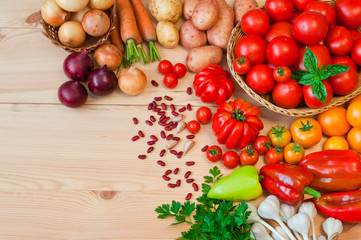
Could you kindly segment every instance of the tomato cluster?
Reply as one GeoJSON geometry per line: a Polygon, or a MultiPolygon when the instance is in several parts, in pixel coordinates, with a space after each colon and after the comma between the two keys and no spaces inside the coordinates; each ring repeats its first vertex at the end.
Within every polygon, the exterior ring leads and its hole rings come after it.
{"type": "Polygon", "coordinates": [[[184,77],[187,71],[187,69],[185,65],[181,63],[178,63],[173,66],[173,65],[170,61],[166,60],[162,60],[158,65],[158,71],[163,74],[165,75],[163,79],[164,84],[167,88],[171,89],[175,88],[178,84],[178,78],[180,78],[184,77]]]}
{"type": "Polygon", "coordinates": [[[334,7],[328,2],[317,0],[265,0],[265,10],[255,9],[248,12],[243,16],[240,24],[243,31],[246,35],[239,39],[234,49],[236,58],[233,65],[236,72],[240,74],[247,74],[245,80],[252,90],[259,94],[271,93],[274,104],[284,108],[294,108],[298,106],[304,101],[308,107],[319,108],[330,102],[334,94],[339,95],[345,95],[351,93],[357,88],[359,81],[357,70],[357,65],[361,65],[361,33],[356,29],[361,26],[361,0],[336,0],[334,7]],[[293,74],[291,76],[291,71],[302,70],[315,74],[313,81],[305,78],[303,82],[293,74]],[[334,64],[344,65],[350,67],[333,73],[334,64]],[[305,60],[311,55],[315,57],[312,62],[315,66],[310,66],[310,60],[305,60]]]}

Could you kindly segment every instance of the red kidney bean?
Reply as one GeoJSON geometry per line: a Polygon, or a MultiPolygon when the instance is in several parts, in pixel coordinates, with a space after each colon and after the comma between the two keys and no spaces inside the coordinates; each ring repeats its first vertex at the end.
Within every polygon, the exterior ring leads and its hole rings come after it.
{"type": "Polygon", "coordinates": [[[153,126],[153,123],[151,121],[147,120],[146,119],[145,123],[150,126],[153,126]]]}
{"type": "Polygon", "coordinates": [[[163,130],[160,132],[160,136],[164,139],[166,138],[166,135],[164,131],[163,130]]]}
{"type": "Polygon", "coordinates": [[[192,197],[192,193],[188,193],[185,198],[186,201],[187,199],[187,201],[191,199],[192,197]]]}
{"type": "Polygon", "coordinates": [[[182,151],[181,151],[177,153],[177,157],[178,159],[182,157],[183,153],[182,151]]]}
{"type": "Polygon", "coordinates": [[[177,187],[176,186],[176,184],[169,183],[168,186],[168,187],[173,188],[177,187]]]}
{"type": "Polygon", "coordinates": [[[161,166],[165,166],[166,165],[165,162],[164,162],[160,160],[159,161],[158,159],[157,164],[161,166]]]}
{"type": "Polygon", "coordinates": [[[170,153],[176,155],[179,153],[175,150],[170,150],[170,153]]]}
{"type": "Polygon", "coordinates": [[[173,137],[172,140],[179,141],[180,141],[180,138],[178,137],[173,137]]]}
{"type": "Polygon", "coordinates": [[[196,190],[196,193],[199,189],[198,185],[196,183],[192,183],[192,186],[195,192],[196,190]]]}
{"type": "Polygon", "coordinates": [[[179,178],[176,182],[176,186],[179,187],[180,187],[181,183],[181,180],[179,178]]]}
{"type": "Polygon", "coordinates": [[[154,101],[161,101],[162,99],[162,97],[156,97],[155,96],[154,101]]]}
{"type": "Polygon", "coordinates": [[[158,82],[154,81],[156,80],[151,80],[151,84],[155,87],[158,87],[159,86],[158,82]]]}
{"type": "Polygon", "coordinates": [[[158,141],[158,139],[155,135],[151,135],[150,137],[153,141],[157,142],[155,141],[158,141]]]}
{"type": "Polygon", "coordinates": [[[194,182],[194,179],[187,179],[186,181],[187,183],[191,183],[194,182]]]}
{"type": "Polygon", "coordinates": [[[171,178],[165,175],[162,176],[162,177],[165,181],[169,181],[170,179],[171,178]]]}
{"type": "Polygon", "coordinates": [[[154,145],[155,143],[155,141],[148,141],[147,144],[150,145],[154,145]]]}
{"type": "Polygon", "coordinates": [[[170,113],[174,116],[178,116],[180,114],[178,113],[174,111],[173,111],[170,113]]]}
{"type": "Polygon", "coordinates": [[[174,122],[171,126],[173,129],[177,127],[178,126],[178,122],[174,122]]]}
{"type": "Polygon", "coordinates": [[[166,121],[170,120],[170,117],[167,117],[163,119],[163,122],[168,122],[166,121]]]}
{"type": "Polygon", "coordinates": [[[192,89],[193,88],[189,87],[187,89],[187,94],[190,95],[192,94],[192,89]]]}
{"type": "Polygon", "coordinates": [[[173,123],[172,121],[171,121],[167,123],[166,127],[171,127],[173,123]]]}
{"type": "Polygon", "coordinates": [[[138,123],[138,119],[136,117],[132,117],[134,118],[132,119],[134,124],[137,125],[138,123]]]}
{"type": "Polygon", "coordinates": [[[174,129],[170,127],[165,127],[164,130],[168,131],[172,131],[174,129]]]}
{"type": "Polygon", "coordinates": [[[171,104],[170,107],[171,110],[174,111],[175,111],[175,107],[174,104],[171,104]]]}
{"type": "Polygon", "coordinates": [[[179,171],[179,168],[175,168],[173,172],[176,176],[177,175],[179,171]]]}
{"type": "Polygon", "coordinates": [[[133,141],[135,141],[139,139],[140,137],[136,135],[137,136],[134,136],[130,139],[133,141]]]}
{"type": "Polygon", "coordinates": [[[155,117],[152,115],[151,114],[150,119],[153,123],[154,122],[156,121],[155,117]]]}
{"type": "Polygon", "coordinates": [[[157,123],[161,126],[164,126],[164,128],[167,124],[163,122],[159,122],[157,123]]]}
{"type": "Polygon", "coordinates": [[[138,158],[141,159],[145,159],[146,157],[146,155],[138,155],[138,158]]]}
{"type": "Polygon", "coordinates": [[[179,109],[178,112],[184,112],[186,109],[186,107],[183,107],[179,109]]]}
{"type": "Polygon", "coordinates": [[[161,111],[157,112],[158,115],[163,116],[165,115],[165,111],[161,111]]]}
{"type": "Polygon", "coordinates": [[[167,116],[162,115],[161,117],[160,115],[159,121],[161,121],[167,116]]]}
{"type": "Polygon", "coordinates": [[[154,149],[154,147],[150,147],[147,149],[147,153],[151,153],[154,149]]]}
{"type": "Polygon", "coordinates": [[[172,101],[174,99],[172,97],[165,95],[164,98],[165,100],[172,101]]]}
{"type": "Polygon", "coordinates": [[[160,153],[160,157],[163,157],[166,151],[165,149],[162,149],[160,153]]]}
{"type": "Polygon", "coordinates": [[[184,176],[185,179],[186,177],[186,179],[191,175],[191,171],[187,171],[184,176]]]}
{"type": "Polygon", "coordinates": [[[151,104],[150,102],[147,109],[150,110],[154,109],[153,108],[152,102],[151,104]]]}
{"type": "Polygon", "coordinates": [[[170,140],[173,138],[173,134],[169,134],[166,139],[167,140],[169,141],[170,140]]]}
{"type": "Polygon", "coordinates": [[[159,108],[153,108],[152,111],[156,112],[160,112],[162,110],[159,108]]]}
{"type": "Polygon", "coordinates": [[[195,164],[195,162],[193,161],[189,161],[185,163],[187,166],[191,166],[195,164]]]}
{"type": "Polygon", "coordinates": [[[187,109],[188,111],[192,111],[192,108],[190,104],[187,104],[187,109]]]}
{"type": "Polygon", "coordinates": [[[157,107],[157,103],[154,101],[152,101],[153,108],[156,108],[157,107]]]}
{"type": "Polygon", "coordinates": [[[172,170],[171,169],[167,169],[169,170],[165,171],[164,175],[168,175],[172,173],[172,170]]]}
{"type": "Polygon", "coordinates": [[[139,132],[138,130],[138,134],[140,137],[144,137],[145,136],[143,132],[140,130],[139,132]]]}
{"type": "Polygon", "coordinates": [[[201,150],[202,152],[206,152],[208,150],[209,146],[207,145],[205,145],[201,150]]]}
{"type": "Polygon", "coordinates": [[[165,103],[161,103],[161,107],[164,111],[165,109],[166,111],[167,107],[165,103]]]}
{"type": "Polygon", "coordinates": [[[194,139],[195,135],[191,134],[192,135],[187,135],[186,138],[189,139],[194,139]]]}

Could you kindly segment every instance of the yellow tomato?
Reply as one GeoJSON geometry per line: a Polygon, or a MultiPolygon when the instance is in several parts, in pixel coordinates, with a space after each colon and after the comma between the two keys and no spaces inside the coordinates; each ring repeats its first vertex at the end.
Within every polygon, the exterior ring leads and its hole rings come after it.
{"type": "Polygon", "coordinates": [[[347,140],[349,145],[351,149],[360,153],[361,153],[361,128],[352,128],[349,132],[347,136],[347,140]]]}
{"type": "Polygon", "coordinates": [[[307,148],[311,147],[315,145],[321,140],[322,136],[322,130],[320,125],[315,119],[311,118],[297,118],[292,124],[290,129],[292,137],[292,138],[295,142],[300,143],[303,147],[307,148]]]}
{"type": "Polygon", "coordinates": [[[291,140],[291,135],[288,129],[285,128],[285,126],[280,127],[278,123],[277,126],[273,126],[268,135],[271,142],[273,146],[285,147],[291,140]]]}
{"type": "Polygon", "coordinates": [[[345,138],[338,136],[332,136],[334,137],[330,137],[325,143],[324,146],[324,150],[348,150],[349,148],[348,143],[345,138]]]}
{"type": "Polygon", "coordinates": [[[350,104],[356,101],[361,101],[361,94],[360,94],[354,98],[350,101],[350,104]]]}
{"type": "Polygon", "coordinates": [[[303,159],[304,155],[304,150],[303,146],[298,143],[293,142],[288,144],[287,144],[283,151],[285,161],[290,164],[297,164],[303,159]]]}
{"type": "Polygon", "coordinates": [[[334,108],[326,111],[318,115],[317,119],[321,126],[322,130],[323,133],[329,136],[340,136],[344,135],[348,132],[351,127],[350,123],[347,121],[346,112],[347,112],[345,108],[341,107],[336,107],[334,108]]]}
{"type": "Polygon", "coordinates": [[[350,124],[354,127],[361,127],[361,101],[355,101],[351,103],[347,109],[347,119],[350,124]]]}

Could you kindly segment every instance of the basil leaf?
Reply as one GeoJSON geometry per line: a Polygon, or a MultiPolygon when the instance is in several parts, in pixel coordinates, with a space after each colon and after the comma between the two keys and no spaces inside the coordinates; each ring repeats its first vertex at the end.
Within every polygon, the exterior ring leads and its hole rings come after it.
{"type": "Polygon", "coordinates": [[[295,70],[297,71],[292,71],[291,78],[296,80],[297,81],[301,80],[302,76],[303,76],[310,73],[306,72],[308,71],[299,70],[295,70]]]}
{"type": "Polygon", "coordinates": [[[320,71],[325,71],[326,69],[325,64],[322,64],[320,71]]]}
{"type": "Polygon", "coordinates": [[[304,53],[303,62],[305,67],[308,71],[312,73],[313,72],[318,72],[318,61],[314,53],[306,46],[305,55],[304,53]]]}
{"type": "Polygon", "coordinates": [[[329,71],[330,76],[334,76],[345,72],[349,70],[349,68],[351,67],[347,66],[337,64],[335,65],[328,65],[327,68],[328,73],[329,71]]]}
{"type": "Polygon", "coordinates": [[[320,80],[324,80],[328,78],[330,76],[330,72],[326,70],[321,70],[319,73],[320,80]]]}
{"type": "Polygon", "coordinates": [[[326,100],[327,96],[327,91],[325,85],[320,81],[316,81],[312,86],[312,92],[314,96],[324,104],[326,100]]]}
{"type": "Polygon", "coordinates": [[[304,75],[299,82],[299,84],[309,86],[314,84],[315,80],[314,74],[310,73],[308,73],[304,75]]]}

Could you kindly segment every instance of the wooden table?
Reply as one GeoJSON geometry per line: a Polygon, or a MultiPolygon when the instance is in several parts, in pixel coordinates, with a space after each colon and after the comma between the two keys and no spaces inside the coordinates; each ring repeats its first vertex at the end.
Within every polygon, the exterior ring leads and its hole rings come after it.
{"type": "MultiPolygon", "coordinates": [[[[194,74],[188,73],[175,90],[168,90],[161,84],[157,89],[150,84],[150,80],[154,79],[161,83],[162,76],[157,72],[157,63],[145,65],[137,64],[147,75],[149,80],[145,91],[140,95],[135,97],[127,96],[119,90],[106,97],[95,97],[90,95],[86,105],[78,109],[70,109],[60,104],[57,97],[57,88],[67,80],[62,70],[62,63],[68,53],[54,46],[41,34],[42,30],[37,12],[40,8],[43,0],[2,0],[0,4],[0,193],[0,240],[39,239],[49,240],[72,239],[86,240],[91,239],[172,239],[180,236],[180,231],[187,229],[187,225],[169,226],[172,220],[158,220],[154,211],[156,206],[173,200],[183,201],[186,194],[193,191],[190,185],[183,182],[180,188],[170,189],[161,177],[166,169],[180,167],[178,177],[182,179],[186,170],[192,170],[192,177],[200,184],[203,177],[214,164],[207,161],[200,149],[206,144],[215,144],[216,140],[212,133],[210,124],[203,127],[196,137],[196,145],[182,160],[168,153],[165,158],[166,167],[160,167],[156,163],[159,158],[159,151],[165,146],[165,140],[160,140],[155,146],[155,150],[144,160],[140,160],[136,157],[147,150],[146,140],[152,134],[159,134],[160,126],[150,127],[143,122],[151,115],[146,109],[155,96],[171,95],[178,108],[187,103],[193,104],[193,111],[186,113],[186,121],[194,119],[196,108],[205,104],[215,110],[215,106],[202,103],[195,95],[189,96],[185,93],[187,87],[191,86],[194,74]],[[133,143],[130,138],[137,134],[138,130],[143,130],[146,134],[146,138],[133,143]],[[189,168],[183,163],[189,159],[197,163],[189,168]],[[133,115],[141,121],[136,127],[132,122],[133,115]]],[[[263,112],[264,134],[277,122],[289,126],[294,119],[270,112],[261,106],[263,112]]],[[[159,47],[160,55],[174,63],[185,61],[186,51],[180,46],[172,50],[159,47]]],[[[345,232],[339,239],[360,239],[361,225],[344,224],[345,232]]],[[[242,98],[255,104],[240,87],[236,87],[234,98],[242,98]]],[[[316,217],[318,232],[321,232],[320,224],[324,219],[320,216],[316,217]]],[[[321,149],[324,138],[321,143],[307,152],[321,149]]],[[[216,163],[224,173],[230,173],[220,164],[216,163]]],[[[184,139],[186,134],[185,130],[179,135],[184,139]]],[[[257,166],[265,164],[262,157],[257,166]]],[[[183,143],[175,148],[181,151],[183,143]]],[[[198,196],[199,192],[193,196],[192,201],[198,196]]],[[[254,201],[258,204],[261,199],[254,201]]]]}

